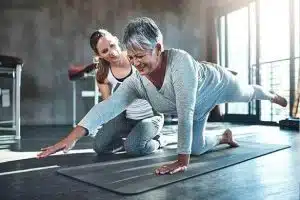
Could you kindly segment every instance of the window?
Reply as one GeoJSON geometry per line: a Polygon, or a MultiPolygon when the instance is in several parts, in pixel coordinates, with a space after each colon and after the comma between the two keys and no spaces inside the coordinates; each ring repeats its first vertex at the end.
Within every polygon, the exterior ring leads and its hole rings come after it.
{"type": "MultiPolygon", "coordinates": [[[[291,89],[290,80],[294,80],[297,88],[300,67],[300,63],[299,59],[300,55],[300,0],[256,0],[243,7],[233,11],[228,12],[219,18],[219,59],[219,63],[238,72],[238,76],[241,82],[248,83],[258,83],[267,89],[278,93],[289,99],[291,89]],[[291,64],[290,43],[290,30],[294,30],[295,40],[294,45],[295,51],[295,73],[290,75],[291,64]],[[294,1],[294,13],[295,27],[290,27],[290,2],[294,1]],[[259,25],[259,38],[257,40],[256,29],[259,25]],[[256,2],[259,2],[259,6],[260,10],[256,12],[256,2]],[[257,50],[261,53],[257,61],[257,50]],[[255,43],[259,40],[259,44],[255,43]],[[260,20],[257,23],[256,19],[260,20]]],[[[262,121],[275,122],[290,116],[290,109],[283,109],[277,105],[267,101],[260,101],[259,113],[256,113],[257,109],[255,102],[248,103],[231,103],[227,104],[226,114],[255,115],[262,121]]],[[[224,13],[226,8],[220,11],[224,13]]]]}
{"type": "MultiPolygon", "coordinates": [[[[248,77],[248,45],[249,47],[248,40],[249,36],[248,31],[249,30],[248,25],[248,7],[246,7],[233,12],[232,12],[227,15],[228,23],[228,46],[227,44],[228,52],[228,67],[238,73],[237,78],[242,82],[246,84],[250,83],[249,82],[248,77]]],[[[228,105],[228,114],[248,114],[248,103],[232,103],[228,105]]]]}

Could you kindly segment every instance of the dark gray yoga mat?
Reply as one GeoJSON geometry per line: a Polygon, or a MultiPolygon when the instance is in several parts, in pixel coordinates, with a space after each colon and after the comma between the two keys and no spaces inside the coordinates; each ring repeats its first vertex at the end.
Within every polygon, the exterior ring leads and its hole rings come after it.
{"type": "Polygon", "coordinates": [[[290,147],[287,145],[267,144],[244,142],[239,142],[241,147],[235,148],[229,148],[226,146],[220,146],[214,150],[200,156],[195,156],[191,157],[191,161],[187,171],[183,173],[174,174],[172,175],[157,176],[153,173],[156,168],[177,158],[175,150],[170,151],[169,153],[154,157],[144,157],[109,162],[97,163],[66,168],[59,169],[58,173],[62,174],[75,179],[121,194],[135,194],[143,192],[197,176],[233,165],[261,156],[290,147]]]}

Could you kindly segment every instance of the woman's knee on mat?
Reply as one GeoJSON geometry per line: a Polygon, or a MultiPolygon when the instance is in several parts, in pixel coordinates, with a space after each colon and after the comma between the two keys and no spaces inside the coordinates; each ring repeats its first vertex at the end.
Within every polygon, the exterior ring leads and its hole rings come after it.
{"type": "Polygon", "coordinates": [[[130,155],[141,156],[150,154],[157,150],[159,147],[159,143],[156,141],[152,140],[146,143],[144,142],[131,142],[130,140],[126,140],[124,143],[124,148],[127,153],[128,154],[130,155]]]}
{"type": "Polygon", "coordinates": [[[192,150],[191,155],[195,155],[198,156],[203,154],[211,150],[220,143],[217,136],[205,136],[203,140],[202,141],[199,137],[198,140],[200,141],[196,142],[193,142],[192,146],[192,150]]]}
{"type": "Polygon", "coordinates": [[[155,132],[155,136],[162,128],[164,123],[164,117],[162,116],[153,116],[153,117],[142,119],[138,125],[140,130],[143,130],[148,129],[145,131],[153,130],[155,132]]]}
{"type": "Polygon", "coordinates": [[[97,140],[94,140],[93,145],[93,150],[98,154],[102,153],[104,149],[104,147],[103,146],[98,144],[96,141],[97,140]]]}

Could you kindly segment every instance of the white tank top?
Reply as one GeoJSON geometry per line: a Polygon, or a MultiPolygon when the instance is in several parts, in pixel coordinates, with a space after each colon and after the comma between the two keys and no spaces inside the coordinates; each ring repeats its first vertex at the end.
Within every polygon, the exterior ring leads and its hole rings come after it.
{"type": "MultiPolygon", "coordinates": [[[[136,99],[135,101],[126,108],[126,117],[130,119],[138,120],[154,116],[152,107],[151,106],[146,100],[142,99],[136,99]]],[[[107,78],[108,82],[110,83],[112,87],[111,91],[112,93],[117,90],[117,89],[120,85],[122,82],[116,79],[112,73],[110,67],[109,70],[107,78]]],[[[130,76],[137,70],[133,67],[132,66],[132,71],[130,76]]]]}

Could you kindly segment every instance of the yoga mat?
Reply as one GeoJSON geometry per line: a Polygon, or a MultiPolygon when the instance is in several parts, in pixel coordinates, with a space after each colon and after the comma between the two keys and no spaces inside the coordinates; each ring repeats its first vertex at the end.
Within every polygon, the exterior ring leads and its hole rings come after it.
{"type": "Polygon", "coordinates": [[[230,148],[225,145],[217,148],[200,156],[192,156],[187,172],[170,175],[156,176],[153,171],[158,167],[175,160],[177,157],[175,148],[161,156],[132,158],[125,160],[97,163],[59,169],[58,173],[89,184],[96,186],[121,194],[135,194],[147,191],[180,181],[211,172],[233,165],[261,156],[290,147],[289,145],[268,144],[245,142],[240,142],[239,140],[240,147],[236,148],[230,148]]]}

